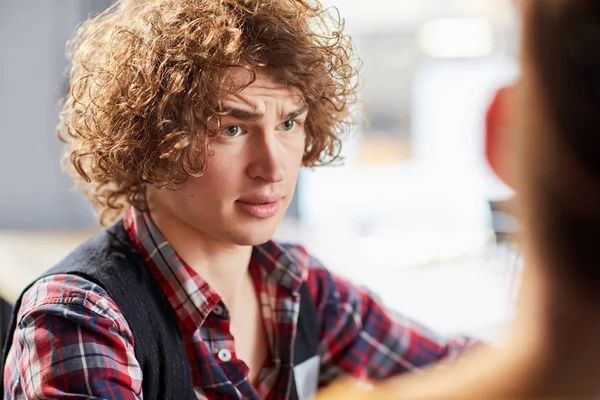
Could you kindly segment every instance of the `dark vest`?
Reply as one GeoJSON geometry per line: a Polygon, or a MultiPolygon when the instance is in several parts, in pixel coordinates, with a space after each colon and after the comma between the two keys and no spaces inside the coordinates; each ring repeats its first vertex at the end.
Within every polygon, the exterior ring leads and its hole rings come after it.
{"type": "MultiPolygon", "coordinates": [[[[75,274],[93,282],[103,288],[115,302],[128,322],[135,340],[134,345],[135,355],[142,369],[144,399],[165,399],[182,400],[195,398],[190,367],[181,333],[178,328],[176,316],[167,299],[140,255],[135,251],[121,221],[83,244],[58,264],[44,274],[40,278],[56,274],[75,274]]],[[[297,336],[294,345],[294,365],[298,365],[316,355],[320,331],[318,315],[305,282],[300,289],[301,302],[297,336]]],[[[0,379],[3,375],[4,366],[13,338],[16,325],[16,317],[21,305],[20,297],[14,307],[0,362],[0,379]]],[[[298,399],[295,382],[293,378],[290,399],[294,400],[298,399]]],[[[2,384],[0,399],[4,397],[2,384]]]]}

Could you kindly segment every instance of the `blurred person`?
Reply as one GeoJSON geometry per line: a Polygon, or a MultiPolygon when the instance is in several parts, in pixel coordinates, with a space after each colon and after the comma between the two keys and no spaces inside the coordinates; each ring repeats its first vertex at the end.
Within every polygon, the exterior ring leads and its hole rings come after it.
{"type": "Polygon", "coordinates": [[[103,224],[111,227],[87,242],[25,289],[15,308],[9,340],[5,345],[4,398],[217,399],[304,399],[342,374],[369,379],[383,379],[418,368],[452,355],[473,342],[466,338],[446,339],[401,316],[390,312],[369,292],[333,275],[301,246],[274,242],[272,237],[291,200],[300,167],[329,164],[339,156],[342,133],[354,124],[349,111],[356,101],[355,66],[352,44],[341,23],[316,2],[240,0],[156,0],[123,2],[81,25],[71,45],[73,63],[69,94],[62,110],[59,135],[67,144],[67,166],[77,184],[96,209],[103,224]]]}
{"type": "Polygon", "coordinates": [[[524,251],[525,265],[523,285],[517,319],[500,348],[474,349],[465,353],[453,364],[444,369],[430,368],[420,375],[407,375],[390,380],[384,384],[367,386],[346,382],[328,387],[318,398],[372,399],[597,399],[600,395],[600,284],[600,153],[600,41],[600,0],[525,0],[520,2],[523,33],[521,48],[522,74],[515,86],[500,91],[492,104],[487,151],[489,162],[501,178],[516,189],[517,213],[523,224],[520,243],[524,251]]]}

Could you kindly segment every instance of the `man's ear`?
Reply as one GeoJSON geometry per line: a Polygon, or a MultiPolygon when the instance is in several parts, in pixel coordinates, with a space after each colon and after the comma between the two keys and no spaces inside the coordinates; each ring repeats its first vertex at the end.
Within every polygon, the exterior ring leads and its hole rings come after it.
{"type": "Polygon", "coordinates": [[[487,161],[497,176],[506,184],[514,188],[511,175],[507,165],[509,158],[510,147],[509,142],[513,127],[512,114],[513,106],[510,102],[514,100],[514,91],[512,85],[498,90],[489,106],[486,116],[486,132],[485,149],[487,161]]]}

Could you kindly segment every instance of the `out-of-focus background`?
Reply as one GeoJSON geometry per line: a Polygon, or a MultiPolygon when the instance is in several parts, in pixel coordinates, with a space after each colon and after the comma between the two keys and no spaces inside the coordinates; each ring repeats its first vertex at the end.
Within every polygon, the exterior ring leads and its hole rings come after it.
{"type": "MultiPolygon", "coordinates": [[[[513,195],[491,172],[484,159],[484,118],[487,105],[496,89],[514,80],[518,74],[517,51],[519,28],[512,0],[325,0],[327,6],[336,6],[354,39],[363,63],[361,98],[368,121],[345,143],[345,165],[302,171],[295,200],[276,238],[300,242],[334,271],[377,292],[387,305],[445,334],[466,333],[495,341],[509,325],[514,309],[519,272],[519,253],[511,238],[518,226],[502,204],[513,195]]],[[[111,0],[9,1],[0,3],[0,263],[0,297],[4,299],[0,318],[5,324],[10,303],[29,281],[99,229],[88,204],[73,191],[70,179],[61,171],[59,162],[62,146],[55,136],[59,100],[66,94],[68,65],[64,47],[79,22],[109,6],[111,0]]]]}

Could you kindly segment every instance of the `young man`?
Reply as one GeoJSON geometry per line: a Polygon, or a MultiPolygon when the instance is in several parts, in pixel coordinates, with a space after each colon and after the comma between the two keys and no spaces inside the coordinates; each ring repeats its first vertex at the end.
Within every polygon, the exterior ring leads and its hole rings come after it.
{"type": "Polygon", "coordinates": [[[301,1],[215,0],[155,0],[123,3],[81,26],[72,44],[71,94],[64,105],[60,128],[74,177],[100,214],[102,223],[117,223],[81,247],[26,290],[16,308],[13,340],[8,343],[4,381],[7,398],[214,399],[273,399],[306,398],[342,374],[361,378],[382,379],[423,366],[453,354],[470,343],[467,339],[446,340],[407,319],[390,313],[369,293],[332,274],[300,246],[281,244],[270,240],[291,199],[300,167],[327,163],[338,156],[341,132],[352,123],[350,111],[356,96],[351,43],[338,22],[329,18],[318,3],[301,1]]]}

